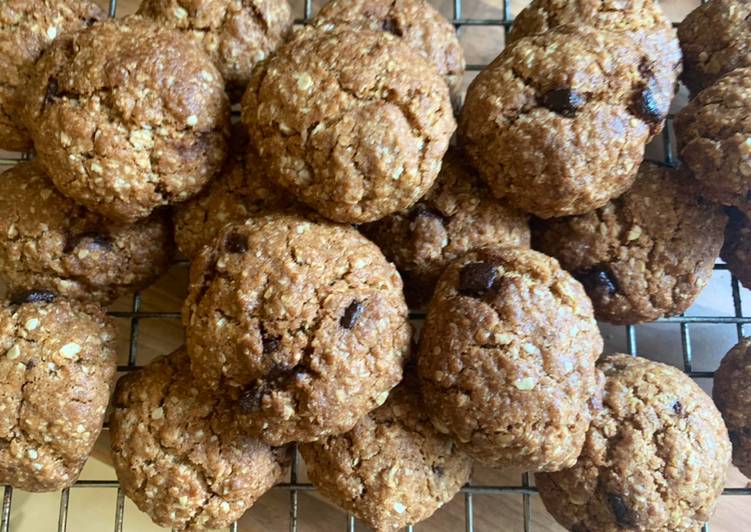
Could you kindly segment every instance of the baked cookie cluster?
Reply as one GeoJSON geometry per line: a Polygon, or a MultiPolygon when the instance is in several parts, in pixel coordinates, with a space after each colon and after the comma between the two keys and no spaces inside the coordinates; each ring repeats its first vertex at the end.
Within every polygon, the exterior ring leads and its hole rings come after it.
{"type": "Polygon", "coordinates": [[[0,148],[34,151],[34,157],[5,172],[0,182],[0,278],[7,295],[0,308],[0,481],[30,491],[57,490],[74,484],[103,425],[116,371],[113,328],[102,306],[148,286],[169,268],[175,247],[191,266],[182,316],[186,345],[122,377],[116,385],[109,415],[112,458],[123,492],[159,526],[182,530],[229,527],[280,480],[298,445],[311,481],[325,497],[379,531],[396,530],[426,520],[469,482],[473,463],[535,474],[542,501],[558,522],[571,531],[696,530],[711,517],[731,459],[748,475],[751,461],[748,340],[730,351],[717,374],[716,404],[681,371],[643,358],[606,354],[596,319],[619,324],[644,323],[685,312],[703,290],[720,253],[741,282],[750,286],[751,97],[744,1],[713,0],[694,11],[676,32],[655,1],[535,0],[517,16],[504,51],[471,82],[462,106],[465,60],[454,26],[425,0],[329,0],[307,27],[294,28],[287,0],[144,0],[135,16],[105,20],[98,8],[81,0],[36,1],[0,5],[0,43],[30,42],[0,73],[0,148]],[[644,161],[645,145],[663,130],[680,75],[695,96],[675,121],[681,164],[676,167],[644,161]],[[419,335],[410,320],[410,305],[427,313],[419,335]]]}

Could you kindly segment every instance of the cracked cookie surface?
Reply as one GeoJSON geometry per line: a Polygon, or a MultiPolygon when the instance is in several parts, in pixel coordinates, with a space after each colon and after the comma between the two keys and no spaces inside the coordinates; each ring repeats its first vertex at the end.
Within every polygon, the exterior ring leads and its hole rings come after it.
{"type": "Polygon", "coordinates": [[[101,431],[116,371],[115,362],[114,328],[101,308],[95,305],[83,305],[57,297],[51,292],[36,291],[16,294],[12,300],[0,303],[0,483],[31,492],[56,491],[72,485],[77,479],[101,431]]]}
{"type": "Polygon", "coordinates": [[[742,213],[734,209],[728,209],[728,214],[729,222],[726,227],[724,243],[721,252],[722,259],[726,262],[731,273],[747,288],[751,287],[751,221],[742,213]]]}
{"type": "Polygon", "coordinates": [[[592,301],[598,319],[618,324],[646,322],[665,316],[678,315],[687,309],[704,289],[712,274],[713,266],[720,253],[727,218],[720,207],[703,201],[683,172],[645,161],[640,167],[635,183],[626,193],[593,212],[578,216],[549,220],[534,224],[534,247],[557,258],[563,267],[581,282],[592,301]]]}
{"type": "Polygon", "coordinates": [[[439,508],[453,498],[470,478],[472,463],[470,458],[456,447],[449,437],[438,432],[431,424],[420,397],[416,378],[408,373],[402,383],[393,390],[384,404],[364,417],[347,433],[327,437],[318,442],[301,444],[300,451],[306,463],[308,476],[317,489],[343,509],[354,514],[378,531],[388,531],[400,529],[428,518],[439,508]]]}
{"type": "Polygon", "coordinates": [[[136,13],[153,20],[161,26],[180,30],[195,41],[207,53],[221,73],[227,86],[227,91],[233,101],[239,101],[248,82],[255,64],[270,55],[286,36],[292,25],[291,9],[287,0],[144,0],[136,13]]]}
{"type": "Polygon", "coordinates": [[[436,183],[420,201],[408,210],[393,214],[381,220],[360,227],[361,231],[378,245],[388,259],[393,261],[406,280],[405,285],[408,300],[412,305],[428,302],[440,275],[448,263],[474,248],[485,246],[510,246],[529,247],[530,237],[527,214],[491,197],[490,192],[474,170],[470,167],[463,154],[457,148],[449,148],[436,183]]]}
{"type": "Polygon", "coordinates": [[[436,8],[424,0],[331,0],[324,4],[315,19],[314,24],[346,24],[362,29],[387,32],[397,37],[418,52],[435,66],[448,84],[454,100],[458,98],[465,69],[464,54],[453,25],[446,20],[436,8]]]}
{"type": "Polygon", "coordinates": [[[27,129],[20,123],[19,116],[24,95],[22,90],[28,82],[32,66],[43,52],[56,37],[64,33],[77,30],[104,18],[105,14],[95,3],[87,0],[6,0],[0,4],[0,148],[12,151],[28,151],[33,147],[27,129]]]}
{"type": "Polygon", "coordinates": [[[192,262],[189,293],[182,313],[187,332],[187,345],[194,373],[209,387],[220,387],[237,401],[241,422],[250,433],[275,446],[291,441],[308,441],[349,430],[365,414],[383,402],[389,392],[401,379],[403,365],[410,351],[411,329],[399,274],[374,245],[353,228],[326,222],[315,222],[294,214],[269,214],[226,226],[211,245],[192,262]]]}
{"type": "Polygon", "coordinates": [[[225,157],[229,122],[229,107],[221,75],[200,48],[179,32],[162,28],[138,15],[102,22],[75,34],[66,35],[54,42],[35,66],[24,111],[24,119],[34,141],[38,159],[59,189],[79,203],[115,221],[130,223],[147,216],[158,206],[183,201],[196,194],[221,167],[225,157]]]}
{"type": "Polygon", "coordinates": [[[271,178],[325,217],[339,222],[360,223],[375,220],[411,206],[433,185],[455,126],[448,88],[435,68],[406,44],[389,33],[323,25],[319,28],[304,28],[255,69],[242,103],[242,118],[271,178]]]}
{"type": "Polygon", "coordinates": [[[71,298],[109,303],[119,296],[148,286],[169,267],[173,246],[170,220],[166,213],[159,212],[132,225],[122,225],[111,222],[79,205],[59,193],[36,162],[22,162],[0,175],[0,211],[4,213],[0,220],[0,276],[8,285],[11,291],[45,289],[71,298]]]}
{"type": "Polygon", "coordinates": [[[237,423],[233,407],[220,397],[199,389],[190,371],[190,361],[183,347],[170,355],[156,359],[144,368],[120,378],[115,392],[111,417],[111,442],[113,462],[123,491],[160,526],[179,530],[214,529],[227,527],[240,518],[255,501],[281,479],[291,459],[291,448],[272,448],[244,434],[237,423]]]}
{"type": "Polygon", "coordinates": [[[680,159],[702,186],[702,193],[712,200],[725,205],[733,205],[751,215],[751,68],[742,68],[729,73],[710,87],[701,92],[678,113],[674,123],[680,159]]]}
{"type": "Polygon", "coordinates": [[[626,530],[648,530],[695,531],[710,518],[723,487],[731,451],[726,428],[719,413],[710,399],[687,375],[674,367],[619,353],[603,359],[598,365],[606,377],[602,408],[594,415],[582,453],[574,467],[559,472],[536,475],[536,483],[545,507],[561,525],[572,531],[615,532],[626,530]]]}
{"type": "Polygon", "coordinates": [[[726,354],[714,376],[713,395],[714,401],[722,415],[728,430],[730,439],[732,443],[732,462],[745,475],[751,478],[751,339],[744,338],[726,354]]]}
{"type": "Polygon", "coordinates": [[[515,248],[474,250],[450,264],[442,276],[429,307],[418,352],[418,366],[422,392],[429,415],[438,430],[453,437],[458,446],[480,462],[497,467],[517,468],[526,471],[552,471],[573,465],[581,449],[590,419],[589,402],[596,398],[600,390],[595,371],[595,361],[602,351],[603,343],[593,316],[591,304],[580,284],[559,266],[556,260],[534,251],[515,248]]]}
{"type": "Polygon", "coordinates": [[[543,34],[524,37],[511,44],[471,82],[460,119],[459,138],[473,164],[488,183],[496,196],[507,198],[510,204],[543,218],[580,214],[593,210],[625,191],[633,181],[647,141],[662,128],[672,94],[660,89],[645,54],[625,36],[582,26],[561,25],[543,34]]]}
{"type": "Polygon", "coordinates": [[[723,75],[737,68],[751,66],[751,30],[748,25],[751,14],[751,4],[743,0],[713,0],[702,3],[695,10],[688,14],[678,27],[678,34],[683,54],[684,69],[682,80],[692,93],[696,93],[713,84],[723,75]]]}

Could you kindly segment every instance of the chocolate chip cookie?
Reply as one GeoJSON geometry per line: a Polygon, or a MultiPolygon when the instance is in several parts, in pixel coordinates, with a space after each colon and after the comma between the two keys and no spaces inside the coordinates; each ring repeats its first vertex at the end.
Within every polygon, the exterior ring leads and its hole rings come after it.
{"type": "Polygon", "coordinates": [[[682,80],[692,93],[696,93],[708,87],[725,74],[737,68],[751,66],[751,31],[748,22],[751,11],[751,4],[743,0],[712,0],[702,3],[684,19],[678,28],[678,35],[683,53],[684,69],[682,80]]]}
{"type": "Polygon", "coordinates": [[[545,507],[560,524],[572,531],[616,532],[626,530],[695,531],[710,518],[723,487],[731,451],[726,428],[719,413],[708,396],[687,376],[677,369],[663,364],[625,355],[611,355],[598,364],[606,377],[602,408],[594,415],[581,455],[573,467],[559,472],[536,475],[536,483],[545,507]]]}
{"type": "Polygon", "coordinates": [[[733,71],[700,93],[679,112],[674,122],[680,158],[701,185],[703,194],[712,200],[722,204],[735,206],[751,214],[751,67],[733,71]]]}
{"type": "Polygon", "coordinates": [[[374,245],[353,228],[322,221],[312,221],[295,214],[269,214],[226,226],[214,241],[195,258],[191,268],[189,294],[182,312],[193,373],[208,387],[218,388],[235,400],[243,426],[251,434],[274,446],[293,441],[309,441],[350,430],[361,417],[384,402],[390,389],[401,380],[403,365],[409,353],[411,332],[399,274],[374,245]]]}
{"type": "Polygon", "coordinates": [[[237,424],[233,406],[222,398],[199,389],[190,371],[190,361],[183,347],[170,355],[156,359],[144,368],[120,379],[115,392],[111,417],[111,444],[114,466],[124,493],[158,525],[178,530],[215,529],[226,527],[241,517],[256,500],[280,480],[291,457],[291,448],[272,448],[244,434],[237,424]]]}
{"type": "Polygon", "coordinates": [[[440,507],[452,499],[469,479],[472,466],[471,459],[454,445],[450,438],[436,431],[425,412],[417,387],[417,379],[408,373],[403,382],[393,390],[384,404],[364,417],[347,433],[300,445],[300,451],[305,461],[309,478],[321,493],[377,530],[397,530],[426,519],[440,507]]]}
{"type": "Polygon", "coordinates": [[[734,209],[727,209],[729,221],[725,233],[725,238],[721,253],[722,259],[726,262],[731,273],[747,288],[751,287],[751,223],[747,217],[742,213],[734,209]]]}
{"type": "Polygon", "coordinates": [[[237,125],[232,128],[231,150],[224,167],[204,192],[173,209],[173,218],[175,229],[175,238],[179,251],[188,258],[196,256],[204,245],[209,244],[222,228],[229,222],[242,222],[250,216],[258,214],[266,210],[284,209],[292,206],[294,202],[289,195],[269,179],[253,148],[248,146],[248,136],[243,126],[237,125]]]}
{"type": "Polygon", "coordinates": [[[530,471],[553,471],[573,465],[581,449],[590,419],[590,402],[600,393],[595,371],[595,361],[602,351],[603,342],[594,319],[591,304],[582,287],[551,258],[534,251],[517,248],[477,249],[450,264],[442,276],[430,304],[419,347],[418,366],[426,407],[435,427],[455,440],[458,446],[479,461],[492,466],[530,471]]]}
{"type": "Polygon", "coordinates": [[[389,33],[331,25],[323,25],[319,28],[306,28],[277,50],[276,54],[256,68],[242,102],[242,118],[271,178],[322,215],[337,222],[361,223],[375,220],[411,206],[433,185],[455,126],[448,88],[434,66],[400,39],[389,33]]]}
{"type": "Polygon", "coordinates": [[[207,54],[221,73],[227,85],[227,91],[233,101],[239,101],[247,84],[255,64],[268,56],[285,38],[292,24],[291,8],[287,0],[164,0],[143,0],[137,13],[153,20],[162,27],[180,30],[195,41],[207,54]]]}
{"type": "Polygon", "coordinates": [[[35,291],[15,294],[13,298],[0,303],[0,485],[9,484],[16,488],[32,492],[55,491],[72,485],[77,479],[101,430],[115,374],[114,328],[100,307],[90,304],[86,306],[58,297],[51,292],[35,291]]]}
{"type": "Polygon", "coordinates": [[[453,25],[444,18],[439,11],[425,0],[329,0],[320,10],[314,22],[319,25],[324,24],[346,24],[357,28],[387,32],[399,38],[435,65],[448,84],[454,100],[458,99],[465,68],[464,54],[453,25]]]}
{"type": "Polygon", "coordinates": [[[727,426],[732,444],[733,464],[738,467],[744,475],[751,478],[751,339],[745,338],[725,355],[715,375],[713,390],[713,396],[715,403],[720,411],[727,426]]]}
{"type": "Polygon", "coordinates": [[[490,192],[459,150],[451,147],[444,158],[440,174],[432,189],[412,208],[389,216],[379,221],[361,226],[361,231],[378,245],[389,260],[394,262],[406,280],[405,287],[409,303],[419,305],[429,300],[439,276],[447,264],[473,248],[485,246],[512,246],[529,247],[530,235],[527,215],[491,197],[490,192]]]}
{"type": "Polygon", "coordinates": [[[511,204],[543,218],[580,214],[596,209],[626,190],[633,181],[647,141],[662,128],[672,93],[661,88],[644,50],[635,47],[632,40],[620,33],[606,32],[583,26],[561,25],[541,34],[519,39],[506,48],[470,85],[459,125],[460,139],[473,163],[498,197],[506,197],[511,204]]]}
{"type": "Polygon", "coordinates": [[[593,304],[598,319],[618,324],[648,322],[664,316],[678,315],[690,307],[711,277],[714,264],[719,255],[727,218],[720,207],[706,202],[699,197],[684,173],[655,163],[644,162],[640,167],[635,184],[627,192],[593,212],[582,215],[544,221],[534,225],[534,247],[553,256],[583,284],[593,304]]]}
{"type": "Polygon", "coordinates": [[[67,297],[108,303],[123,294],[144,288],[150,284],[169,267],[173,247],[170,220],[166,213],[159,212],[132,225],[123,225],[111,222],[75,203],[58,192],[36,162],[20,163],[0,175],[0,263],[0,277],[12,291],[39,289],[50,290],[67,297]]]}
{"type": "Polygon", "coordinates": [[[20,122],[19,116],[26,85],[29,79],[31,68],[42,53],[57,36],[67,32],[77,30],[104,18],[104,13],[95,3],[87,0],[5,0],[0,6],[0,149],[14,151],[29,151],[33,145],[28,132],[20,122]]]}
{"type": "Polygon", "coordinates": [[[38,159],[56,185],[66,196],[115,221],[131,223],[147,216],[157,207],[185,200],[197,193],[220,168],[225,158],[229,119],[229,107],[221,75],[201,49],[185,36],[137,16],[105,21],[77,33],[58,38],[37,63],[28,86],[25,119],[35,145],[38,159]]]}

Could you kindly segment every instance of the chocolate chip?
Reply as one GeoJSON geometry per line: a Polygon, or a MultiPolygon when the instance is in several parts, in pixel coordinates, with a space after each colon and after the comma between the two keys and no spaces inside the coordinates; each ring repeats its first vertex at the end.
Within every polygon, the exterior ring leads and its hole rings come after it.
{"type": "Polygon", "coordinates": [[[678,414],[679,416],[683,414],[683,409],[682,405],[680,401],[676,401],[673,405],[673,410],[677,416],[678,414]]]}
{"type": "Polygon", "coordinates": [[[225,249],[231,253],[243,253],[247,252],[248,248],[247,236],[236,233],[229,233],[225,239],[225,249]]]}
{"type": "Polygon", "coordinates": [[[491,264],[483,262],[467,263],[461,270],[459,274],[459,292],[465,295],[473,297],[481,297],[493,289],[498,277],[498,272],[495,266],[491,264]]]}
{"type": "Polygon", "coordinates": [[[272,337],[262,336],[263,354],[269,354],[277,352],[279,349],[281,344],[280,340],[282,339],[279,337],[272,337]]]}
{"type": "Polygon", "coordinates": [[[382,30],[386,32],[390,33],[398,37],[403,37],[403,31],[399,27],[397,21],[392,17],[383,20],[382,25],[382,30]]]}
{"type": "Polygon", "coordinates": [[[435,475],[439,477],[443,477],[445,472],[443,467],[440,465],[432,465],[432,470],[435,475]]]}
{"type": "Polygon", "coordinates": [[[252,413],[258,411],[261,405],[261,401],[264,394],[264,390],[263,386],[253,386],[243,391],[240,396],[238,402],[238,407],[242,413],[252,413]]]}
{"type": "Polygon", "coordinates": [[[52,303],[56,298],[56,294],[50,291],[40,290],[42,291],[28,291],[14,294],[11,299],[11,304],[18,305],[25,303],[52,303]]]}
{"type": "Polygon", "coordinates": [[[598,293],[611,296],[616,294],[619,288],[617,283],[610,271],[605,267],[597,267],[589,270],[582,271],[575,273],[575,277],[582,283],[587,291],[598,293]]]}
{"type": "Polygon", "coordinates": [[[358,320],[364,309],[361,303],[355,300],[353,300],[345,310],[343,315],[340,320],[340,326],[346,329],[352,329],[358,320]]]}
{"type": "Polygon", "coordinates": [[[574,117],[579,110],[586,102],[584,96],[570,88],[554,89],[544,94],[542,98],[542,105],[552,111],[565,117],[570,118],[574,117]]]}
{"type": "Polygon", "coordinates": [[[631,528],[635,526],[634,518],[630,508],[622,496],[617,494],[607,494],[608,502],[613,513],[617,524],[621,527],[626,528],[631,528]]]}
{"type": "Polygon", "coordinates": [[[85,232],[68,238],[63,250],[64,253],[70,253],[84,242],[88,249],[103,251],[111,251],[113,247],[111,240],[108,236],[94,232],[85,232]]]}

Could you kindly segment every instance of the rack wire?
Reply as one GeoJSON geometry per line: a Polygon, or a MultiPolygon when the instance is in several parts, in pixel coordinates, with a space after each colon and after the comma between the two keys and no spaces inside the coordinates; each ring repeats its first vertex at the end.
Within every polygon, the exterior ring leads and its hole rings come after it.
{"type": "MultiPolygon", "coordinates": [[[[683,371],[692,378],[712,379],[714,371],[698,371],[694,369],[694,357],[691,338],[691,327],[699,324],[735,325],[737,338],[741,339],[744,335],[744,327],[751,323],[751,316],[743,315],[741,289],[738,281],[732,274],[730,283],[734,312],[733,316],[682,316],[658,319],[656,323],[677,325],[680,330],[683,371]]],[[[465,532],[475,532],[474,495],[516,495],[522,498],[523,531],[530,532],[532,519],[531,498],[537,494],[536,488],[530,485],[529,474],[522,474],[518,485],[478,485],[470,483],[463,487],[465,532]]],[[[137,292],[133,297],[130,310],[109,312],[112,317],[130,320],[127,364],[118,366],[118,372],[128,372],[138,369],[137,359],[140,325],[143,320],[180,320],[180,312],[146,312],[141,310],[141,295],[137,292]]],[[[117,481],[105,480],[79,480],[73,486],[60,492],[60,499],[57,532],[67,532],[70,489],[110,489],[117,491],[113,526],[114,532],[122,532],[125,513],[125,499],[117,481]]],[[[463,27],[501,27],[504,39],[512,23],[510,0],[501,0],[501,18],[463,18],[463,4],[474,0],[453,0],[453,14],[451,22],[460,32],[463,27]]],[[[289,508],[288,519],[290,532],[296,532],[300,529],[299,494],[316,490],[311,484],[299,482],[298,456],[295,452],[291,467],[289,482],[276,484],[273,489],[289,492],[289,508]]],[[[0,514],[0,532],[12,532],[10,524],[13,505],[13,487],[4,486],[0,514]]],[[[671,133],[673,116],[670,115],[662,134],[663,152],[662,162],[671,166],[675,165],[671,133]]],[[[625,325],[627,352],[635,357],[638,350],[636,325],[625,325]]],[[[295,24],[305,24],[313,17],[313,0],[304,0],[302,17],[295,19],[295,24]]],[[[724,488],[723,496],[751,495],[751,487],[724,488]]],[[[11,165],[28,158],[28,153],[16,157],[0,158],[0,165],[11,165]]],[[[345,529],[349,532],[356,531],[356,520],[351,514],[346,516],[345,529]]],[[[109,17],[117,16],[118,0],[109,0],[109,17]]],[[[472,73],[482,70],[486,64],[467,64],[467,70],[472,73]]],[[[410,319],[417,321],[424,319],[424,314],[411,312],[410,319]]],[[[717,264],[714,272],[727,270],[727,265],[717,264]]],[[[239,525],[233,524],[228,531],[237,532],[239,525]]],[[[186,267],[187,261],[178,261],[178,265],[186,267]]],[[[407,527],[409,532],[422,526],[407,527]]],[[[709,526],[705,525],[702,530],[708,532],[709,526]]]]}

